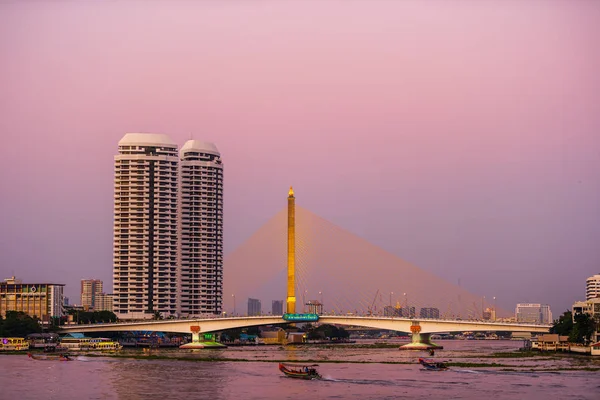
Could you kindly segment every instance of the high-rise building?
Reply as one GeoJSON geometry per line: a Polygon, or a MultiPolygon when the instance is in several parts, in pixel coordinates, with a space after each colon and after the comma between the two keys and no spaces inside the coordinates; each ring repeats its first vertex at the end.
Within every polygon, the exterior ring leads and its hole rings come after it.
{"type": "Polygon", "coordinates": [[[64,315],[64,293],[63,295],[64,284],[38,283],[24,283],[13,276],[0,283],[0,316],[5,317],[7,311],[20,311],[32,317],[37,317],[43,322],[48,323],[52,317],[60,317],[64,315]]]}
{"type": "Polygon", "coordinates": [[[181,288],[180,299],[181,315],[186,316],[200,316],[204,314],[220,314],[222,310],[223,295],[223,165],[219,152],[214,144],[189,139],[180,150],[180,204],[181,208],[180,233],[180,259],[181,267],[180,276],[181,288]]]}
{"type": "Polygon", "coordinates": [[[96,305],[97,296],[103,292],[103,281],[96,279],[85,279],[81,281],[81,306],[85,309],[91,308],[96,309],[97,303],[96,305]]]}
{"type": "Polygon", "coordinates": [[[97,311],[108,311],[113,312],[113,296],[114,295],[110,294],[101,293],[96,296],[94,310],[97,311]]]}
{"type": "Polygon", "coordinates": [[[273,300],[272,303],[272,315],[283,315],[283,300],[273,300]]]}
{"type": "Polygon", "coordinates": [[[517,322],[524,322],[542,324],[552,323],[552,314],[549,305],[536,303],[520,303],[516,305],[515,315],[517,322]]]}
{"type": "Polygon", "coordinates": [[[591,277],[587,278],[586,283],[586,300],[589,300],[600,297],[600,274],[598,274],[591,277]]]}
{"type": "Polygon", "coordinates": [[[136,319],[151,318],[156,311],[164,315],[174,315],[177,310],[178,280],[177,265],[178,241],[178,155],[177,146],[167,135],[157,134],[127,133],[119,142],[118,153],[115,157],[113,271],[114,311],[120,319],[136,319]]]}
{"type": "Polygon", "coordinates": [[[261,301],[258,299],[249,298],[248,301],[248,316],[252,316],[261,315],[262,310],[261,309],[261,301]]]}

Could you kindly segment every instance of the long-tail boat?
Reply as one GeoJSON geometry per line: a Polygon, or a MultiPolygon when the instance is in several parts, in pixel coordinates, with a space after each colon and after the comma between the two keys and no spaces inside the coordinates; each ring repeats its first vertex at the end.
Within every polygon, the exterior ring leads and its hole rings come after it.
{"type": "Polygon", "coordinates": [[[318,365],[315,364],[313,365],[297,364],[283,363],[279,363],[279,370],[287,376],[292,378],[305,379],[309,380],[312,379],[321,379],[321,376],[314,367],[318,365]]]}
{"type": "Polygon", "coordinates": [[[448,369],[448,366],[442,362],[437,362],[430,360],[425,359],[423,358],[419,358],[419,362],[426,370],[433,371],[443,371],[448,369]]]}
{"type": "Polygon", "coordinates": [[[34,355],[30,353],[28,353],[28,357],[34,359],[34,360],[53,361],[75,361],[72,357],[67,354],[49,355],[51,354],[38,355],[34,355]]]}

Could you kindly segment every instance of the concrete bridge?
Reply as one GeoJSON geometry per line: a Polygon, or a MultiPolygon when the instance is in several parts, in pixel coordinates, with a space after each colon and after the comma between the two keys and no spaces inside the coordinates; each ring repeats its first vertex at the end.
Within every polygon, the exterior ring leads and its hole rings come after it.
{"type": "MultiPolygon", "coordinates": [[[[439,347],[429,341],[430,334],[442,332],[482,332],[505,331],[516,332],[545,333],[549,331],[550,325],[496,322],[431,319],[418,319],[372,316],[346,316],[324,315],[320,316],[317,323],[364,327],[405,332],[412,332],[412,343],[403,347],[410,349],[434,348],[439,347]]],[[[221,317],[201,319],[176,319],[97,324],[85,325],[69,325],[60,327],[63,333],[76,332],[84,333],[93,332],[145,331],[154,331],[180,333],[191,333],[193,342],[199,341],[200,334],[253,326],[284,324],[291,323],[280,316],[252,316],[250,317],[221,317]]]]}

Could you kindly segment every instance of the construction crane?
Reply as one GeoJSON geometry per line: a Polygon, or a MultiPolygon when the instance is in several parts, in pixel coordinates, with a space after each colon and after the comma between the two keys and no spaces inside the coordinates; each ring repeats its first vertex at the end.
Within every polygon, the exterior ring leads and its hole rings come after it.
{"type": "Polygon", "coordinates": [[[370,307],[368,309],[368,314],[369,316],[373,315],[373,308],[376,300],[379,293],[379,289],[377,289],[377,290],[372,303],[370,307]]]}

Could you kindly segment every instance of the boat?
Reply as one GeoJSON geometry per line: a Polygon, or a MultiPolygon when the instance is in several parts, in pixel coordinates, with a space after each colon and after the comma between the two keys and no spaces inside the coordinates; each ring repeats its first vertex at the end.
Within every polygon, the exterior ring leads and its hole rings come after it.
{"type": "Polygon", "coordinates": [[[430,360],[422,358],[419,358],[419,363],[423,366],[425,370],[434,371],[443,371],[448,370],[448,369],[447,365],[442,362],[437,362],[430,360]]]}
{"type": "Polygon", "coordinates": [[[310,380],[311,379],[321,379],[321,375],[317,372],[315,368],[316,364],[311,365],[299,364],[279,363],[279,370],[284,373],[287,377],[310,380]]]}
{"type": "Polygon", "coordinates": [[[50,354],[38,355],[34,355],[30,353],[28,353],[28,357],[34,359],[34,360],[53,361],[74,361],[74,358],[67,354],[49,355],[50,354]]]}
{"type": "Polygon", "coordinates": [[[29,349],[29,342],[25,338],[19,337],[8,337],[4,338],[0,338],[0,351],[20,351],[29,349]]]}

